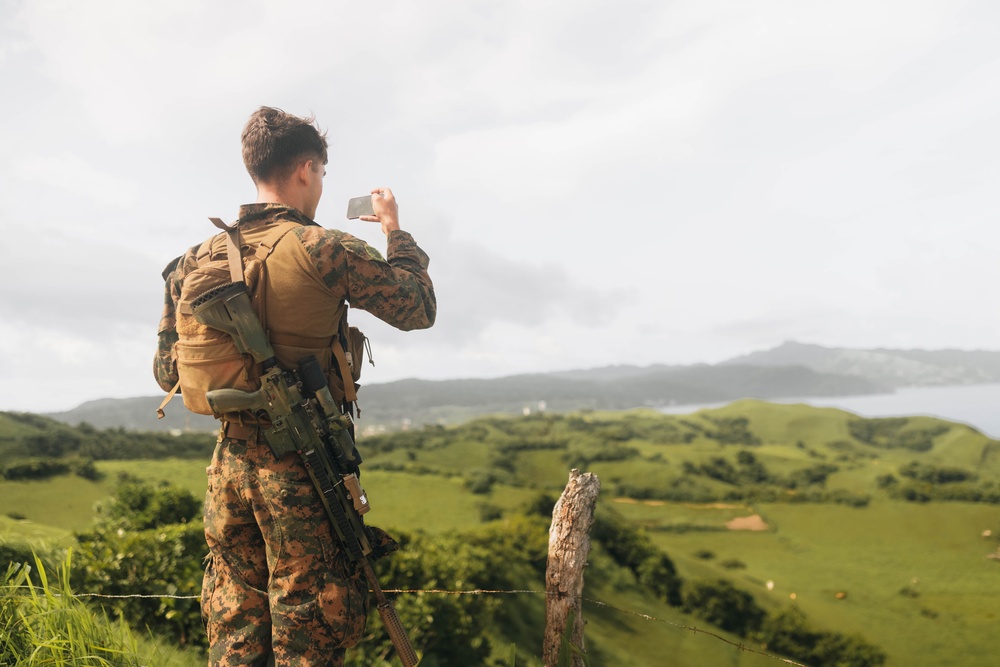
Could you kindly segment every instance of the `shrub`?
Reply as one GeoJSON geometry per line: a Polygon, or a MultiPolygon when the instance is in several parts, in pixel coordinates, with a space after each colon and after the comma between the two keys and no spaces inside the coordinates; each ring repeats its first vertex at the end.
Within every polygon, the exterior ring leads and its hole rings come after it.
{"type": "Polygon", "coordinates": [[[698,470],[702,474],[716,480],[735,485],[739,483],[738,474],[736,470],[729,461],[721,457],[713,457],[709,462],[701,465],[698,470]]]}
{"type": "Polygon", "coordinates": [[[67,461],[56,459],[27,459],[10,463],[4,466],[2,470],[2,477],[9,480],[38,480],[68,473],[71,469],[67,461]]]}
{"type": "Polygon", "coordinates": [[[760,440],[749,430],[749,419],[745,417],[729,418],[714,418],[708,417],[709,421],[716,427],[714,431],[707,431],[706,436],[723,444],[738,444],[750,446],[762,444],[760,440]]]}
{"type": "Polygon", "coordinates": [[[179,596],[193,596],[194,600],[168,597],[133,597],[98,600],[106,611],[139,627],[162,633],[182,645],[207,645],[201,620],[199,600],[203,573],[202,562],[208,551],[201,522],[184,525],[177,524],[148,530],[132,530],[105,528],[77,536],[80,549],[73,558],[73,585],[79,590],[107,595],[133,595],[137,593],[162,593],[179,596]]]}
{"type": "Polygon", "coordinates": [[[639,582],[663,601],[672,606],[678,606],[682,604],[681,592],[683,582],[677,573],[675,565],[667,555],[662,553],[648,558],[640,564],[638,574],[639,582]]]}
{"type": "Polygon", "coordinates": [[[595,541],[601,544],[616,563],[630,570],[638,576],[641,565],[648,559],[657,556],[659,552],[647,535],[638,529],[624,523],[620,518],[599,514],[595,518],[592,534],[595,541]]]}
{"type": "Polygon", "coordinates": [[[876,479],[876,486],[880,489],[887,489],[895,486],[899,483],[896,477],[890,473],[879,475],[876,479]]]}
{"type": "Polygon", "coordinates": [[[491,503],[484,502],[478,505],[479,514],[481,522],[490,522],[502,518],[503,512],[501,508],[491,503]]]}
{"type": "MultiPolygon", "coordinates": [[[[77,588],[105,595],[127,595],[144,592],[197,597],[201,592],[202,560],[208,551],[200,518],[201,503],[191,492],[173,485],[164,484],[157,487],[131,478],[125,478],[118,484],[114,497],[98,506],[100,516],[93,530],[76,536],[81,549],[74,561],[73,580],[77,588]]],[[[164,634],[180,644],[206,645],[198,600],[166,597],[134,598],[101,601],[105,609],[117,617],[164,634]]]]}
{"type": "Polygon", "coordinates": [[[465,485],[468,490],[474,494],[483,495],[490,493],[495,482],[497,481],[495,476],[491,471],[479,469],[470,472],[465,481],[465,485]]]}
{"type": "MultiPolygon", "coordinates": [[[[411,641],[424,658],[426,664],[453,665],[480,665],[491,652],[488,633],[493,615],[500,602],[497,598],[483,595],[430,595],[412,594],[398,598],[395,605],[403,626],[408,630],[411,641]]],[[[396,536],[402,546],[400,551],[376,563],[379,579],[396,587],[415,590],[440,588],[471,589],[505,588],[505,573],[510,572],[510,562],[504,562],[504,556],[482,546],[471,544],[462,536],[431,537],[417,534],[401,535],[396,536]]],[[[381,666],[392,650],[390,641],[381,627],[378,614],[373,613],[368,616],[367,637],[350,652],[348,664],[354,666],[381,666]]]]}
{"type": "Polygon", "coordinates": [[[130,479],[118,483],[115,494],[111,499],[98,505],[99,521],[103,526],[128,530],[144,530],[171,524],[183,524],[198,519],[201,513],[201,501],[186,489],[167,483],[155,487],[146,482],[130,479]]]}
{"type": "Polygon", "coordinates": [[[690,614],[703,619],[725,630],[744,636],[759,628],[764,617],[764,612],[749,593],[737,589],[723,578],[708,582],[696,582],[684,585],[682,596],[683,609],[690,614]]]}
{"type": "Polygon", "coordinates": [[[885,664],[887,657],[883,651],[857,635],[849,636],[838,633],[818,631],[810,628],[803,613],[795,607],[788,607],[768,616],[764,621],[760,630],[753,636],[767,646],[767,650],[802,661],[813,667],[878,667],[885,664]]]}
{"type": "Polygon", "coordinates": [[[837,466],[826,464],[818,465],[796,470],[790,474],[786,484],[791,489],[814,485],[824,485],[829,475],[840,470],[837,466]]]}
{"type": "Polygon", "coordinates": [[[931,450],[934,438],[948,431],[951,427],[944,424],[924,429],[907,429],[911,419],[904,417],[894,418],[862,419],[848,421],[848,428],[851,435],[858,440],[871,446],[886,449],[898,448],[921,452],[931,450]]]}
{"type": "Polygon", "coordinates": [[[976,474],[960,468],[937,466],[914,461],[899,468],[900,475],[914,480],[934,484],[944,484],[977,480],[976,474]]]}

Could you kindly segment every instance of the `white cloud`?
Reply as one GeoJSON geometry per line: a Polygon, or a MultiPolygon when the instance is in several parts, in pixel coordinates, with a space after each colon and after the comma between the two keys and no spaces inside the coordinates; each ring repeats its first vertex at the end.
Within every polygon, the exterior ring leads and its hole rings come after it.
{"type": "Polygon", "coordinates": [[[121,209],[129,209],[138,202],[138,189],[134,181],[103,171],[91,163],[70,152],[64,152],[54,156],[29,155],[23,161],[17,174],[25,180],[41,185],[48,189],[51,197],[51,189],[60,189],[69,194],[87,199],[101,205],[121,209]]]}
{"type": "Polygon", "coordinates": [[[0,409],[45,412],[67,410],[87,400],[103,397],[123,397],[153,395],[158,391],[152,373],[153,345],[135,329],[129,331],[110,329],[101,338],[82,338],[69,331],[0,320],[0,349],[4,349],[4,362],[0,377],[0,409]]]}

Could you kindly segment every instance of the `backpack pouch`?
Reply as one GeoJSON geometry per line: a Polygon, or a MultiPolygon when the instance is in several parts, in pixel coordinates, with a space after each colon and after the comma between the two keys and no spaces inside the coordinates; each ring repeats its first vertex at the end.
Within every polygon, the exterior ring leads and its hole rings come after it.
{"type": "Polygon", "coordinates": [[[231,338],[198,342],[178,342],[175,347],[180,385],[181,396],[186,407],[195,413],[209,415],[215,415],[205,396],[208,391],[221,388],[231,388],[252,392],[259,388],[259,382],[256,378],[255,365],[251,356],[241,354],[236,347],[231,338]]]}

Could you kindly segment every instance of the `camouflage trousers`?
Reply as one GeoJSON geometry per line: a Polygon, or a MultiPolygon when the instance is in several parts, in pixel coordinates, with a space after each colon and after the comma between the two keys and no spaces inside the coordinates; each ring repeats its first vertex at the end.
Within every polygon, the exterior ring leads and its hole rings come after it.
{"type": "Polygon", "coordinates": [[[205,533],[210,551],[202,589],[202,612],[210,644],[209,663],[213,667],[254,666],[338,667],[343,665],[345,650],[360,639],[367,615],[368,593],[363,577],[351,566],[335,538],[316,492],[299,458],[293,454],[277,460],[263,438],[252,434],[247,441],[220,437],[209,469],[205,511],[205,533]]]}

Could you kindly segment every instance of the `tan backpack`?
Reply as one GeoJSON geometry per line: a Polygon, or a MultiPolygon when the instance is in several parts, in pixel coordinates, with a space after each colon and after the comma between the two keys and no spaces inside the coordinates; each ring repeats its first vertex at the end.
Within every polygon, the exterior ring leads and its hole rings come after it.
{"type": "MultiPolygon", "coordinates": [[[[278,223],[249,253],[244,251],[237,225],[227,226],[220,218],[209,219],[227,234],[227,253],[212,255],[213,237],[201,245],[197,254],[197,268],[184,276],[176,314],[176,330],[179,338],[175,346],[178,382],[161,404],[156,413],[163,418],[163,409],[179,390],[186,407],[195,413],[223,417],[213,412],[204,395],[209,391],[221,388],[232,388],[255,392],[260,386],[260,368],[251,355],[241,353],[228,333],[198,322],[192,310],[194,301],[214,290],[236,282],[245,282],[254,310],[261,322],[265,322],[264,290],[257,289],[264,276],[266,260],[282,237],[300,225],[292,222],[278,223]]],[[[359,329],[347,325],[346,308],[338,333],[331,345],[336,366],[331,389],[337,401],[349,412],[356,406],[362,359],[366,351],[371,362],[367,338],[359,329]],[[344,377],[351,377],[351,382],[342,382],[344,377]]]]}
{"type": "Polygon", "coordinates": [[[176,329],[178,340],[174,349],[177,366],[178,381],[156,411],[161,419],[164,408],[179,390],[186,408],[198,414],[215,415],[204,395],[212,389],[227,388],[254,391],[259,388],[259,367],[250,355],[241,353],[229,333],[202,324],[195,319],[192,306],[195,300],[213,290],[241,280],[245,283],[257,316],[263,321],[264,304],[256,289],[262,278],[267,257],[281,238],[299,225],[295,223],[280,223],[249,253],[244,254],[239,240],[239,232],[235,225],[231,228],[217,218],[209,218],[215,225],[229,234],[231,241],[225,254],[212,255],[213,237],[202,243],[197,254],[197,268],[185,275],[181,285],[180,301],[176,305],[176,329]]]}

